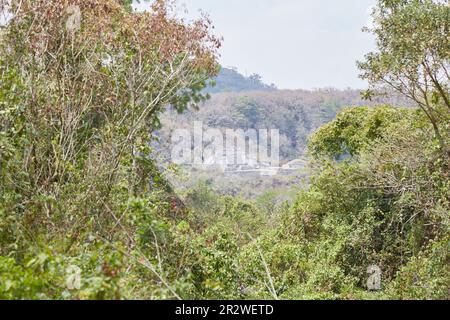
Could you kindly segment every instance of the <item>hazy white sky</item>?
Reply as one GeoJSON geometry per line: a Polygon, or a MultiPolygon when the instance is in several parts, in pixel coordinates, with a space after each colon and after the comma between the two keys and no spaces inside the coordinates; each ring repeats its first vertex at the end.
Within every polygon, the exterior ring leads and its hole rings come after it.
{"type": "MultiPolygon", "coordinates": [[[[365,83],[358,78],[358,71],[356,67],[356,60],[360,59],[373,48],[374,40],[369,34],[364,33],[360,30],[368,23],[370,9],[377,0],[178,0],[180,7],[188,9],[190,18],[198,16],[200,9],[208,13],[212,19],[216,28],[216,33],[224,37],[224,41],[220,61],[223,66],[235,66],[243,74],[259,73],[267,83],[273,83],[284,89],[331,87],[342,88],[350,87],[357,88],[365,88],[365,83]]],[[[141,3],[138,7],[143,8],[149,4],[141,3]]]]}

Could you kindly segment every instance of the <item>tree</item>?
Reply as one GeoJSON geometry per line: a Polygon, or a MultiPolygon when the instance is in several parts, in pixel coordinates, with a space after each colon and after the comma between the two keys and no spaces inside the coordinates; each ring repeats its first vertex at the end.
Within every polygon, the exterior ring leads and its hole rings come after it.
{"type": "Polygon", "coordinates": [[[0,212],[10,217],[0,229],[0,254],[9,254],[8,246],[15,242],[24,248],[38,238],[71,238],[72,243],[82,243],[91,231],[111,241],[129,238],[118,230],[118,225],[125,226],[127,221],[115,219],[123,215],[122,205],[132,197],[146,197],[151,192],[149,179],[160,174],[149,157],[152,132],[158,127],[160,114],[170,105],[180,112],[207,98],[202,93],[208,79],[217,74],[217,49],[221,44],[211,33],[211,21],[203,18],[188,24],[173,14],[169,1],[157,0],[149,4],[149,12],[135,13],[123,6],[126,2],[115,0],[0,0],[0,9],[11,17],[1,34],[0,48],[0,212]],[[27,231],[20,236],[15,222],[27,231]]]}
{"type": "Polygon", "coordinates": [[[379,0],[378,4],[373,13],[374,24],[373,28],[367,30],[373,33],[377,40],[377,51],[367,54],[364,61],[359,63],[359,67],[362,72],[361,77],[369,81],[371,88],[367,93],[369,97],[374,90],[390,87],[411,99],[424,111],[433,126],[436,137],[439,141],[441,148],[448,151],[448,138],[450,114],[450,78],[449,74],[450,62],[450,47],[449,36],[450,8],[447,1],[425,0],[379,0]]]}

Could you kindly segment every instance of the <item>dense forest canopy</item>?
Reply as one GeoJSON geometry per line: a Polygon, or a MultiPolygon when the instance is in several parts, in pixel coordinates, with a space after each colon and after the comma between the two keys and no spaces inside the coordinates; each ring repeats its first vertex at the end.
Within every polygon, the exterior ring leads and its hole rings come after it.
{"type": "Polygon", "coordinates": [[[374,23],[370,30],[377,38],[377,47],[358,65],[371,87],[361,98],[357,90],[284,91],[264,84],[259,76],[246,77],[218,66],[219,39],[212,34],[212,22],[206,17],[190,22],[178,18],[172,1],[152,0],[146,13],[132,12],[131,1],[107,0],[0,0],[0,10],[9,17],[0,30],[0,299],[449,299],[450,181],[449,36],[450,8],[447,1],[417,0],[379,0],[373,13],[374,23]],[[170,135],[172,128],[187,126],[194,120],[203,120],[207,126],[239,128],[279,127],[282,133],[282,158],[287,161],[301,156],[308,165],[288,183],[278,176],[268,183],[252,178],[242,181],[248,188],[265,190],[255,195],[237,190],[217,192],[210,174],[201,183],[181,189],[169,182],[168,176],[183,170],[157,161],[168,150],[154,142],[170,135]],[[379,287],[369,285],[373,270],[379,270],[379,287]]]}

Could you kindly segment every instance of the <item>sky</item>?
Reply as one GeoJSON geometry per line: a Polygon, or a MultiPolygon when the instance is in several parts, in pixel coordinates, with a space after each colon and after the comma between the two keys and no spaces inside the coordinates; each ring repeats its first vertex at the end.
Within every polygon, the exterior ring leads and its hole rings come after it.
{"type": "MultiPolygon", "coordinates": [[[[374,38],[360,30],[370,22],[370,10],[377,0],[178,0],[181,14],[187,8],[189,20],[199,16],[201,10],[209,14],[215,26],[215,33],[225,39],[220,53],[220,63],[225,67],[235,67],[244,75],[259,73],[267,84],[274,83],[279,89],[310,89],[327,87],[364,89],[366,85],[358,76],[356,61],[361,59],[374,48],[374,38]]],[[[149,5],[142,3],[136,7],[141,9],[149,5]]]]}

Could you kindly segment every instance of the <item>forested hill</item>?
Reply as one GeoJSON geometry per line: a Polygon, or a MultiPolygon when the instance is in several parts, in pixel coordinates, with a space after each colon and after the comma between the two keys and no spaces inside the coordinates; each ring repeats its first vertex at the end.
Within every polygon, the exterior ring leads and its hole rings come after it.
{"type": "Polygon", "coordinates": [[[257,74],[253,74],[249,76],[245,76],[241,74],[234,68],[221,68],[221,69],[217,77],[214,78],[211,85],[205,90],[207,93],[230,92],[255,91],[271,91],[276,90],[275,84],[268,85],[263,82],[261,76],[257,74]]]}
{"type": "Polygon", "coordinates": [[[212,90],[210,99],[200,106],[199,110],[191,110],[181,115],[176,112],[167,112],[164,116],[162,134],[169,140],[171,130],[181,127],[186,128],[192,127],[194,121],[202,121],[205,127],[222,129],[226,128],[241,129],[280,129],[281,160],[289,161],[303,156],[306,148],[309,136],[324,124],[329,122],[345,107],[386,104],[398,106],[408,106],[412,105],[406,99],[394,94],[387,97],[379,97],[370,101],[362,99],[361,90],[353,89],[340,90],[331,88],[327,88],[312,90],[280,90],[262,83],[259,76],[247,78],[234,70],[224,68],[216,79],[216,86],[212,90]]]}

